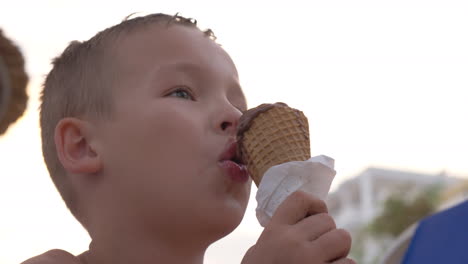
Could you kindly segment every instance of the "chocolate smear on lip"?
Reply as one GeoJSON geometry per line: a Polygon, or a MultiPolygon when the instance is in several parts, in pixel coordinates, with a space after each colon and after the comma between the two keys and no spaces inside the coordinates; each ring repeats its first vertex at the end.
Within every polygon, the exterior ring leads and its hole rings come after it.
{"type": "MultiPolygon", "coordinates": [[[[286,103],[278,102],[273,104],[262,104],[254,108],[247,110],[243,114],[240,118],[237,133],[237,143],[238,141],[237,155],[241,161],[245,163],[246,161],[243,160],[241,148],[244,132],[248,131],[252,124],[252,120],[253,120],[259,115],[273,108],[278,107],[289,107],[286,103]]],[[[306,126],[301,119],[297,119],[303,129],[306,126]]],[[[298,117],[300,111],[296,109],[295,113],[298,117]]],[[[304,134],[308,137],[308,133],[304,134]]]]}

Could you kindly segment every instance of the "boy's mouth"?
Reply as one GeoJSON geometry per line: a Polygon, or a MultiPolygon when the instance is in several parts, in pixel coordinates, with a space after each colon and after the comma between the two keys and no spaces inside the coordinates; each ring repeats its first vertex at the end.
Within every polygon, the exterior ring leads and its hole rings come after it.
{"type": "Polygon", "coordinates": [[[232,141],[228,143],[228,144],[225,150],[220,156],[219,163],[222,168],[226,173],[232,179],[239,182],[247,182],[249,178],[246,167],[242,160],[239,157],[237,151],[237,141],[232,141]]]}
{"type": "Polygon", "coordinates": [[[239,165],[245,165],[243,161],[241,159],[238,154],[237,147],[237,142],[235,141],[231,141],[233,142],[228,143],[227,147],[220,157],[220,161],[224,161],[229,160],[234,162],[239,165]]]}

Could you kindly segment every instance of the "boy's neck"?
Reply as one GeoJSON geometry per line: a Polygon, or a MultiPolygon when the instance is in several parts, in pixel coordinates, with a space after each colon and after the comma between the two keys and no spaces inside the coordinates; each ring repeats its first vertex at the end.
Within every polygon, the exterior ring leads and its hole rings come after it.
{"type": "Polygon", "coordinates": [[[80,259],[86,264],[125,264],[132,263],[145,264],[168,263],[193,264],[202,264],[206,248],[198,248],[194,247],[190,248],[185,247],[169,245],[155,241],[149,242],[137,239],[120,239],[117,241],[92,241],[88,251],[80,255],[80,259]]]}

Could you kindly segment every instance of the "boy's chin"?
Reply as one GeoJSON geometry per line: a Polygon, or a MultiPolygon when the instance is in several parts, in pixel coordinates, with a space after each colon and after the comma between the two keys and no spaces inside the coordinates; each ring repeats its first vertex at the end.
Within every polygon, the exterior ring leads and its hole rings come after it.
{"type": "Polygon", "coordinates": [[[214,226],[218,226],[224,235],[224,236],[230,233],[239,226],[243,218],[244,214],[244,212],[238,211],[231,211],[228,213],[221,213],[216,217],[217,221],[213,221],[212,225],[214,226]]]}
{"type": "Polygon", "coordinates": [[[232,218],[230,219],[221,219],[216,223],[211,224],[211,225],[207,227],[210,228],[213,233],[213,242],[222,238],[228,235],[232,232],[238,227],[241,222],[242,218],[232,218]]]}

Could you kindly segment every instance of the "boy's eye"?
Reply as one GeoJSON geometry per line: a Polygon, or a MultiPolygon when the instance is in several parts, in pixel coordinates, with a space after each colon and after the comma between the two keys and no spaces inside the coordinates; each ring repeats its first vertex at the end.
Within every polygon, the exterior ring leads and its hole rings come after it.
{"type": "Polygon", "coordinates": [[[184,99],[190,100],[194,100],[194,96],[192,94],[188,89],[189,88],[177,88],[179,89],[175,90],[168,94],[168,96],[181,98],[184,99]]]}

